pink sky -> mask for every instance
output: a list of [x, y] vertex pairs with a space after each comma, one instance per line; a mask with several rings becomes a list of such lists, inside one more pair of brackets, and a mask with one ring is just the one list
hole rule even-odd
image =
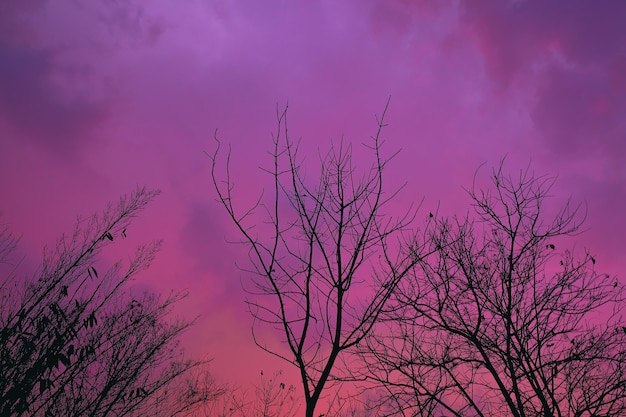
[[359, 145], [375, 132], [375, 114], [380, 114], [390, 95], [386, 150], [404, 149], [388, 172], [390, 185], [409, 184], [397, 201], [398, 208], [424, 197], [424, 213], [440, 204], [442, 212], [465, 214], [468, 200], [461, 187], [469, 185], [479, 164], [496, 165], [505, 154], [511, 170], [524, 167], [531, 161], [535, 172], [558, 175], [554, 204], [561, 203], [569, 196], [588, 205], [587, 232], [576, 238], [577, 248], [590, 247], [604, 271], [621, 276], [626, 269], [626, 51], [626, 2], [452, 1], [373, 0], [323, 1], [190, 0], [182, 1], [32, 0], [0, 3], [0, 220], [22, 237], [20, 249], [30, 263], [36, 263], [43, 247], [72, 226], [76, 215], [89, 215], [141, 184], [164, 192], [135, 223], [132, 235], [136, 242], [162, 237], [166, 244], [153, 268], [138, 279], [137, 286], [161, 292], [189, 288], [191, 295], [181, 310], [189, 316], [201, 315], [198, 325], [185, 336], [190, 351], [213, 357], [217, 375], [241, 384], [257, 377], [260, 370], [289, 369], [253, 346], [241, 282], [246, 277], [234, 265], [245, 260], [245, 251], [224, 241], [237, 236], [215, 199], [209, 176], [210, 161], [203, 152], [213, 150], [212, 134], [217, 127], [222, 140], [233, 145], [233, 172], [241, 190], [260, 191], [264, 185], [256, 167], [267, 164], [277, 105], [289, 104], [290, 131], [311, 153], [308, 161], [315, 162], [315, 151], [342, 137]]

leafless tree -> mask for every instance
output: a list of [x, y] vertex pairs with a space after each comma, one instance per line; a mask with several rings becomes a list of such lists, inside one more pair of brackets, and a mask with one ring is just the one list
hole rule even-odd
[[[0, 305], [0, 416], [109, 416], [174, 415], [183, 412], [202, 399], [197, 386], [184, 379], [189, 370], [202, 366], [204, 362], [185, 358], [176, 340], [192, 322], [168, 318], [173, 305], [186, 295], [173, 293], [164, 299], [150, 294], [132, 297], [124, 289], [129, 280], [149, 266], [158, 250], [159, 242], [141, 246], [124, 269], [120, 261], [104, 272], [97, 256], [116, 239], [125, 237], [132, 220], [159, 192], [138, 189], [133, 193], [120, 199], [118, 205], [110, 205], [102, 215], [78, 220], [74, 234], [60, 238], [53, 250], [44, 251], [43, 263], [33, 279], [19, 279], [11, 274], [2, 277]], [[9, 245], [14, 242], [10, 239], [4, 239]]]
[[376, 417], [380, 415], [380, 407], [376, 397], [375, 392], [364, 390], [359, 390], [358, 387], [351, 386], [349, 391], [336, 390], [334, 397], [329, 402], [327, 411], [323, 412], [325, 417]]
[[206, 403], [195, 415], [205, 417], [295, 417], [299, 410], [299, 403], [296, 397], [296, 389], [294, 385], [285, 383], [281, 371], [276, 372], [271, 376], [266, 376], [261, 370], [261, 380], [250, 390], [234, 385], [223, 385], [224, 389], [217, 398]]
[[17, 244], [17, 240], [12, 234], [9, 229], [7, 225], [1, 224], [0, 227], [0, 264], [6, 263], [9, 256], [14, 250]]
[[282, 376], [282, 371], [278, 371], [271, 376], [266, 378], [262, 375], [260, 384], [255, 387], [255, 396], [256, 400], [252, 406], [252, 411], [245, 414], [247, 416], [270, 417], [296, 417], [298, 410], [298, 403], [296, 399], [296, 388], [294, 385], [285, 383]]
[[553, 179], [545, 176], [534, 176], [528, 168], [517, 175], [504, 175], [502, 165], [491, 174], [491, 188], [481, 190], [475, 185], [469, 190], [474, 214], [463, 218], [435, 219], [428, 228], [428, 242], [435, 255], [418, 263], [410, 279], [402, 281], [396, 289], [393, 308], [363, 351], [368, 361], [368, 373], [389, 391], [385, 405], [388, 415], [439, 416], [623, 416], [626, 412], [626, 330], [623, 320], [623, 286], [614, 277], [596, 272], [596, 258], [588, 251], [563, 249], [580, 230], [584, 216], [581, 207], [567, 203], [555, 213], [548, 204]]
[[[386, 108], [381, 118], [377, 120], [377, 131], [367, 145], [373, 160], [369, 169], [360, 177], [353, 166], [352, 147], [342, 142], [320, 158], [319, 177], [313, 182], [305, 177], [303, 161], [298, 154], [298, 145], [289, 138], [287, 126], [287, 109], [277, 112], [277, 133], [273, 138], [272, 167], [264, 170], [271, 178], [271, 192], [260, 196], [256, 204], [242, 211], [235, 206], [234, 184], [229, 171], [230, 151], [226, 157], [225, 180], [218, 178], [219, 145], [212, 156], [212, 179], [218, 198], [242, 236], [241, 242], [249, 247], [250, 268], [245, 269], [252, 277], [252, 284], [247, 286], [249, 310], [253, 317], [253, 338], [258, 347], [297, 366], [304, 393], [305, 415], [311, 417], [325, 388], [337, 375], [337, 365], [344, 359], [342, 353], [359, 344], [370, 331], [397, 284], [411, 269], [418, 258], [419, 249], [405, 232], [413, 217], [411, 208], [403, 217], [391, 218], [383, 210], [398, 192], [386, 192], [383, 179], [386, 166], [392, 159], [381, 156], [382, 138]], [[271, 346], [259, 337], [258, 328], [262, 324], [282, 335], [282, 345]]]

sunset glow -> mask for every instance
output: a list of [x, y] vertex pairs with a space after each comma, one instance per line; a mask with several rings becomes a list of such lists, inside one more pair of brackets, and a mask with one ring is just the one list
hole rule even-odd
[[[15, 258], [29, 275], [36, 269], [44, 245], [53, 246], [58, 235], [71, 231], [77, 215], [88, 216], [140, 185], [163, 191], [133, 224], [128, 240], [110, 258], [124, 257], [138, 243], [163, 238], [163, 247], [152, 267], [135, 280], [131, 291], [189, 290], [190, 296], [180, 304], [176, 314], [199, 320], [184, 336], [184, 348], [193, 355], [213, 358], [212, 368], [217, 378], [244, 386], [258, 382], [261, 371], [271, 374], [282, 370], [287, 381], [297, 381], [296, 370], [254, 346], [244, 290], [247, 247], [229, 243], [241, 238], [219, 203], [209, 175], [216, 131], [224, 147], [231, 146], [231, 172], [242, 207], [253, 202], [272, 182], [259, 168], [271, 166], [272, 134], [276, 134], [277, 112], [288, 106], [289, 135], [300, 144], [308, 173], [319, 169], [319, 154], [343, 140], [354, 145], [355, 163], [369, 154], [360, 146], [376, 133], [377, 121], [390, 98], [382, 150], [388, 157], [401, 149], [385, 173], [390, 191], [405, 186], [390, 205], [396, 214], [421, 203], [416, 222], [425, 222], [429, 212], [465, 216], [470, 204], [466, 191], [477, 173], [486, 175], [504, 159], [511, 173], [530, 165], [534, 172], [558, 177], [550, 200], [556, 209], [570, 198], [586, 212], [585, 232], [570, 241], [577, 250], [590, 249], [599, 270], [621, 278], [626, 270], [626, 43], [626, 2], [456, 1], [366, 0], [330, 1], [228, 0], [144, 1], [32, 0], [0, 3], [0, 221], [22, 239]], [[280, 333], [263, 334], [267, 341], [281, 343]]]

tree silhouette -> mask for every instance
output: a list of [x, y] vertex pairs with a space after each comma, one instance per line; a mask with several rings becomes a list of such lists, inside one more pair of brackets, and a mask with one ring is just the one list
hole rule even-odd
[[[202, 366], [204, 362], [185, 359], [177, 341], [178, 336], [192, 324], [188, 321], [168, 319], [172, 306], [183, 298], [185, 294], [173, 293], [164, 299], [151, 294], [146, 294], [133, 298], [123, 291], [125, 284], [137, 274], [149, 266], [157, 252], [160, 241], [140, 246], [125, 268], [118, 262], [105, 272], [99, 265], [98, 255], [120, 237], [124, 237], [132, 220], [159, 192], [138, 189], [133, 193], [121, 198], [117, 205], [109, 205], [104, 214], [78, 220], [73, 235], [61, 237], [53, 250], [44, 251], [43, 262], [35, 277], [24, 282], [10, 274], [2, 277], [0, 305], [0, 416], [76, 416], [175, 415], [188, 410], [213, 387], [206, 387], [202, 390], [185, 378], [188, 371]], [[4, 228], [0, 241], [4, 249], [10, 250], [15, 242]]]
[[[240, 212], [234, 201], [234, 187], [229, 168], [230, 151], [226, 157], [225, 180], [218, 179], [219, 143], [212, 157], [212, 179], [219, 200], [243, 238], [240, 242], [248, 246], [251, 267], [246, 270], [252, 277], [252, 284], [247, 286], [249, 310], [253, 317], [253, 335], [255, 343], [262, 349], [287, 361], [298, 369], [303, 390], [307, 417], [311, 417], [325, 388], [337, 375], [337, 364], [341, 362], [343, 352], [359, 344], [372, 328], [396, 286], [417, 261], [419, 251], [410, 235], [404, 239], [405, 230], [413, 218], [411, 209], [405, 216], [395, 218], [385, 215], [384, 209], [396, 193], [385, 193], [383, 180], [385, 168], [391, 159], [381, 156], [382, 138], [386, 108], [377, 124], [377, 131], [368, 146], [373, 162], [360, 179], [353, 164], [351, 146], [341, 143], [320, 158], [320, 171], [318, 179], [312, 183], [305, 175], [297, 144], [289, 138], [287, 126], [287, 110], [277, 112], [277, 132], [273, 139], [272, 167], [264, 171], [271, 177], [272, 196], [262, 195], [253, 207]], [[271, 347], [259, 338], [258, 325], [265, 325], [281, 335], [283, 344]], [[394, 247], [400, 241], [406, 249]]]
[[296, 396], [296, 386], [284, 384], [281, 370], [268, 377], [261, 371], [261, 381], [253, 385], [253, 389], [249, 390], [235, 385], [224, 384], [221, 391], [217, 397], [205, 403], [200, 412], [195, 413], [194, 416], [211, 417], [294, 417], [298, 415], [299, 405]]
[[428, 229], [428, 243], [435, 254], [427, 260], [420, 260], [410, 279], [401, 282], [394, 295], [395, 308], [386, 313], [384, 323], [361, 351], [368, 364], [366, 372], [389, 392], [381, 406], [391, 415], [520, 416], [620, 416], [626, 414], [626, 346], [621, 309], [623, 302], [622, 287], [612, 276], [595, 272], [596, 259], [587, 251], [579, 255], [565, 247], [569, 237], [579, 232], [583, 218], [579, 208], [567, 203], [551, 218], [547, 202], [553, 179], [543, 176], [535, 177], [528, 169], [515, 176], [504, 175], [502, 165], [491, 176], [491, 188], [482, 190], [474, 186], [469, 191], [475, 216], [463, 218], [433, 219]]

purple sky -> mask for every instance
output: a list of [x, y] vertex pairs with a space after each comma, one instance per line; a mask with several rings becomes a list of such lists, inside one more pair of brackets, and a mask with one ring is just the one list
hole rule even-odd
[[215, 200], [209, 177], [210, 161], [202, 151], [213, 151], [212, 134], [217, 127], [222, 140], [233, 145], [233, 172], [241, 190], [260, 191], [263, 186], [257, 167], [267, 164], [276, 109], [288, 102], [290, 131], [311, 153], [308, 161], [315, 162], [316, 152], [341, 137], [360, 145], [376, 130], [375, 118], [391, 95], [386, 136], [388, 152], [404, 149], [388, 172], [390, 186], [409, 182], [396, 204], [398, 208], [424, 198], [424, 213], [440, 204], [442, 213], [466, 213], [468, 200], [461, 187], [469, 186], [480, 163], [491, 169], [505, 154], [511, 171], [531, 163], [536, 173], [558, 175], [554, 204], [560, 204], [569, 196], [588, 205], [587, 232], [576, 239], [577, 248], [590, 247], [604, 271], [621, 276], [626, 268], [626, 29], [626, 1], [465, 1], [357, 0], [339, 1], [217, 0], [153, 1], [76, 0], [0, 2], [0, 220], [22, 237], [21, 251], [35, 263], [44, 244], [52, 244], [60, 233], [71, 230], [76, 215], [90, 215], [140, 183], [164, 192], [135, 224], [133, 235], [137, 242], [162, 237], [166, 245], [152, 269], [138, 280], [137, 286], [162, 292], [187, 288], [192, 292], [182, 311], [202, 317], [186, 338], [190, 351], [215, 357], [215, 372], [236, 383], [255, 378], [259, 370], [284, 368], [253, 346], [236, 262], [246, 260], [242, 248], [224, 243], [236, 234]]

